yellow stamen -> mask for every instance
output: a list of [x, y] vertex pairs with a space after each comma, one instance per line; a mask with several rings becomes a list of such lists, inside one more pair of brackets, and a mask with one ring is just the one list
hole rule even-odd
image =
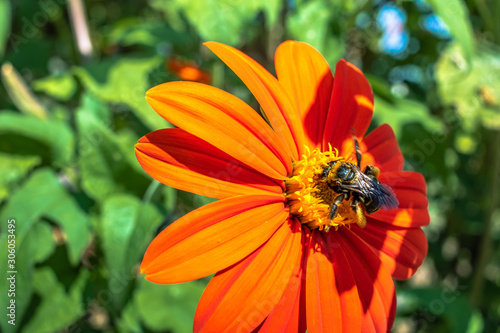
[[311, 230], [316, 229], [328, 231], [333, 227], [338, 230], [339, 226], [348, 226], [356, 221], [356, 215], [349, 203], [352, 200], [344, 200], [339, 207], [336, 215], [330, 222], [329, 215], [334, 199], [339, 195], [328, 186], [326, 179], [323, 179], [322, 174], [324, 170], [332, 161], [345, 160], [342, 156], [338, 156], [338, 150], [330, 146], [328, 151], [322, 152], [316, 149], [311, 151], [307, 146], [302, 160], [295, 162], [292, 176], [285, 181], [286, 187], [286, 195], [290, 209], [290, 213], [294, 215], [301, 223], [306, 225]]

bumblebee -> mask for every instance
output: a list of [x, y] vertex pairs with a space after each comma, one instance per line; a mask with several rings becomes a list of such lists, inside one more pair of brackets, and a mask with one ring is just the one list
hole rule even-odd
[[359, 149], [359, 144], [356, 137], [354, 137], [357, 165], [343, 160], [333, 161], [326, 166], [322, 173], [322, 178], [333, 191], [340, 194], [333, 201], [330, 210], [329, 217], [330, 221], [336, 216], [339, 206], [343, 201], [352, 198], [350, 205], [355, 213], [357, 218], [356, 224], [363, 229], [366, 225], [366, 217], [365, 213], [371, 214], [381, 209], [389, 210], [398, 207], [399, 203], [392, 189], [387, 185], [382, 183], [377, 179], [381, 171], [376, 166], [366, 165], [364, 172], [361, 171], [361, 161], [362, 155]]

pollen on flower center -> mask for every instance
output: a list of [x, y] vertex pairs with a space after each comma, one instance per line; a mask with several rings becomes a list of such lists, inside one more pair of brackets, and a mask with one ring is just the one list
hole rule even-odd
[[350, 200], [344, 200], [340, 205], [336, 216], [330, 222], [329, 213], [334, 200], [339, 194], [328, 186], [326, 179], [323, 179], [323, 170], [333, 161], [344, 160], [344, 157], [338, 156], [338, 151], [330, 146], [328, 151], [322, 152], [316, 149], [311, 151], [307, 146], [306, 151], [301, 161], [294, 163], [293, 175], [285, 181], [286, 187], [286, 195], [290, 209], [290, 213], [294, 215], [301, 223], [306, 225], [311, 230], [316, 229], [329, 231], [332, 226], [337, 230], [339, 226], [347, 226], [356, 222], [356, 216], [349, 204]]

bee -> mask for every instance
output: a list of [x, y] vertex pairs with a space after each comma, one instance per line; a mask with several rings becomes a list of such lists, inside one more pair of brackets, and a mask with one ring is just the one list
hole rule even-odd
[[387, 185], [382, 183], [377, 179], [380, 174], [380, 170], [376, 167], [371, 165], [366, 165], [364, 172], [361, 171], [361, 161], [362, 155], [357, 138], [353, 136], [356, 154], [357, 165], [343, 160], [332, 161], [325, 167], [322, 173], [322, 178], [333, 191], [340, 194], [334, 200], [331, 206], [329, 216], [330, 222], [336, 216], [339, 206], [344, 200], [348, 200], [352, 197], [350, 204], [357, 218], [356, 224], [363, 229], [366, 225], [366, 217], [365, 213], [371, 214], [381, 209], [389, 210], [398, 207], [399, 203], [392, 189]]

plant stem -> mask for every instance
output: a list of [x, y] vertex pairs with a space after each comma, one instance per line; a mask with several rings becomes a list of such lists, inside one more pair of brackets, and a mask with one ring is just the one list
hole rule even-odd
[[2, 65], [1, 70], [1, 75], [4, 86], [14, 105], [22, 112], [36, 117], [40, 119], [46, 119], [50, 117], [47, 111], [38, 100], [19, 73], [17, 71], [12, 65], [13, 64], [7, 62]]
[[90, 37], [85, 9], [84, 5], [82, 0], [68, 0], [68, 6], [69, 16], [77, 43], [78, 49], [84, 60], [88, 60], [92, 57], [93, 49]]
[[156, 191], [161, 183], [155, 180], [152, 180], [152, 181], [148, 187], [143, 197], [143, 198], [142, 202], [145, 204], [149, 203], [156, 192]]
[[491, 253], [494, 245], [491, 233], [494, 221], [493, 221], [495, 212], [498, 208], [500, 181], [500, 131], [497, 130], [492, 133], [491, 143], [492, 155], [493, 160], [492, 175], [490, 175], [491, 182], [490, 195], [490, 204], [487, 213], [482, 236], [477, 264], [474, 270], [474, 274], [472, 282], [472, 287], [469, 295], [472, 304], [476, 306], [480, 305], [484, 286], [484, 271], [491, 257]]

